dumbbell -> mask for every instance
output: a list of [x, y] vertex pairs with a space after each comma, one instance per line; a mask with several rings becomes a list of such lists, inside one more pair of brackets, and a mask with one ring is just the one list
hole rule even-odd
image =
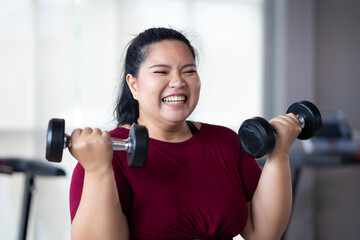
[[[244, 151], [250, 156], [256, 158], [260, 158], [267, 154], [272, 152], [275, 146], [275, 134], [273, 129], [269, 123], [263, 118], [259, 117], [255, 117], [244, 121], [240, 127], [238, 132], [238, 136], [240, 144]], [[322, 125], [322, 120], [320, 112], [316, 106], [312, 103], [308, 101], [303, 101], [299, 102], [295, 102], [288, 108], [286, 113], [291, 113], [295, 114], [299, 122], [302, 129], [300, 133], [297, 138], [301, 140], [309, 139], [316, 135], [320, 132]]]
[[[147, 128], [141, 125], [133, 124], [130, 129], [129, 135], [127, 139], [123, 139], [111, 138], [112, 146], [114, 151], [127, 151], [127, 163], [129, 167], [141, 167], [145, 165], [147, 157], [148, 149], [148, 141], [149, 137]], [[71, 137], [65, 133], [65, 119], [60, 119], [54, 118], [49, 121], [47, 132], [46, 143], [46, 159], [51, 162], [61, 162], [62, 160], [63, 149], [71, 146]]]

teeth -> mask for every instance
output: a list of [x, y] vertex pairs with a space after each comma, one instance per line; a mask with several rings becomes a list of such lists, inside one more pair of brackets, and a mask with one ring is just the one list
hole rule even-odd
[[186, 98], [185, 96], [169, 96], [171, 97], [166, 97], [161, 100], [164, 102], [165, 102], [173, 104], [180, 104], [185, 102]]

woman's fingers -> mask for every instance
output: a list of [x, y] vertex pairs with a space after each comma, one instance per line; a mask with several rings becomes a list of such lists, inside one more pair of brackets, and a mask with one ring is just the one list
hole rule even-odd
[[75, 129], [71, 135], [72, 146], [73, 147], [69, 148], [70, 152], [81, 164], [86, 170], [94, 171], [108, 165], [111, 165], [111, 161], [113, 152], [109, 133], [105, 131], [104, 132], [97, 128], [92, 129], [87, 127], [83, 129]]
[[275, 132], [276, 137], [276, 141], [275, 150], [287, 153], [298, 135], [300, 134], [301, 130], [300, 124], [297, 118], [293, 113], [288, 113], [290, 114], [282, 115], [278, 116], [270, 120], [270, 123], [273, 128]]

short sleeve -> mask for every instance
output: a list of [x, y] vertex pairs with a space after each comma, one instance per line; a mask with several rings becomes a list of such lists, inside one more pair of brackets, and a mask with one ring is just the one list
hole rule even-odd
[[251, 200], [256, 189], [259, 181], [260, 176], [262, 171], [259, 165], [255, 159], [251, 157], [244, 153], [244, 152], [241, 148], [240, 151], [240, 174], [245, 192], [246, 200], [249, 201]]
[[84, 170], [82, 166], [78, 163], [75, 167], [72, 176], [70, 187], [70, 195], [69, 199], [70, 211], [71, 220], [72, 222], [74, 218], [79, 205], [82, 193], [84, 178]]
[[[82, 166], [78, 163], [75, 167], [72, 176], [70, 187], [69, 203], [70, 209], [70, 213], [71, 221], [73, 221], [80, 203], [82, 192], [84, 180], [84, 176], [85, 172]], [[130, 210], [131, 198], [131, 192], [130, 187], [127, 181], [123, 175], [119, 166], [116, 158], [114, 158], [112, 163], [114, 171], [114, 175], [116, 183], [117, 189], [124, 214], [127, 215]]]

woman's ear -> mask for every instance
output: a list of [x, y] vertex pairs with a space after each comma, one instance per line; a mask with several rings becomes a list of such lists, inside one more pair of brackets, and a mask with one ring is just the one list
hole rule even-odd
[[132, 94], [134, 99], [137, 99], [137, 85], [136, 78], [131, 75], [132, 74], [127, 74], [126, 77], [126, 81]]

